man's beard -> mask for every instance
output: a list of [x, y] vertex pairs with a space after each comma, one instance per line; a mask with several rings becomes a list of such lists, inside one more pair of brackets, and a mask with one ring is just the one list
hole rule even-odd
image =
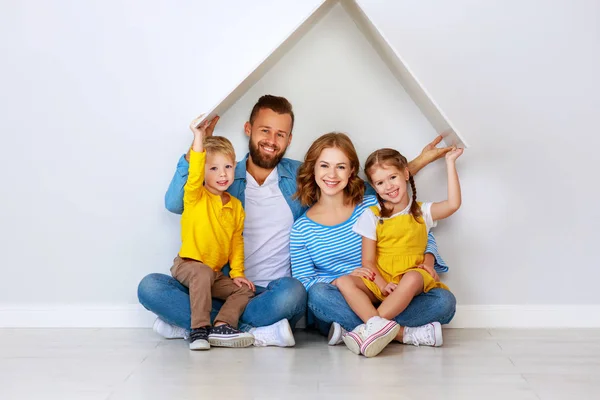
[[261, 153], [259, 148], [259, 144], [254, 145], [251, 139], [249, 141], [249, 153], [253, 163], [261, 168], [268, 169], [272, 169], [276, 167], [284, 156], [286, 151], [286, 149], [279, 154], [275, 153], [280, 149], [276, 146], [274, 146], [275, 154], [272, 158], [265, 158]]

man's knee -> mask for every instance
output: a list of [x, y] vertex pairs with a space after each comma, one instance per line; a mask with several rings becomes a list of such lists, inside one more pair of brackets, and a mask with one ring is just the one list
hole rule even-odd
[[290, 277], [283, 277], [278, 280], [276, 288], [278, 295], [278, 305], [284, 310], [290, 310], [294, 313], [302, 313], [306, 310], [307, 294], [305, 289], [301, 282], [294, 278]]
[[306, 311], [307, 294], [306, 290], [303, 284], [298, 280], [294, 278], [289, 277], [285, 277], [287, 290], [289, 299], [291, 303], [296, 304], [300, 307], [302, 312]]
[[282, 292], [286, 294], [284, 295], [299, 302], [306, 302], [307, 294], [305, 288], [300, 281], [294, 278], [290, 277], [284, 277], [280, 279], [279, 285]]
[[140, 303], [144, 305], [145, 302], [157, 292], [163, 288], [166, 280], [165, 278], [172, 278], [169, 276], [164, 274], [156, 273], [152, 273], [145, 276], [139, 283], [137, 292]]

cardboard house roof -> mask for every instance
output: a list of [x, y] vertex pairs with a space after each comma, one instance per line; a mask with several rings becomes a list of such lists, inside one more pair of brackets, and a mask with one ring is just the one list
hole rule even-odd
[[235, 103], [277, 63], [303, 37], [336, 5], [340, 4], [353, 21], [394, 76], [402, 86], [438, 134], [442, 135], [446, 144], [466, 148], [467, 144], [464, 138], [453, 126], [447, 117], [415, 77], [400, 55], [355, 0], [325, 0], [294, 29], [288, 34], [276, 48], [258, 65], [221, 100], [205, 115], [205, 119], [224, 114]]

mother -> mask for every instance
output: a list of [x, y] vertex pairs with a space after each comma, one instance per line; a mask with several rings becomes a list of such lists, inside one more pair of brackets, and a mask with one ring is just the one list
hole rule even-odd
[[[323, 334], [329, 334], [329, 345], [339, 344], [344, 330], [349, 331], [363, 323], [350, 308], [336, 286], [336, 280], [342, 276], [352, 274], [354, 270], [361, 267], [361, 237], [352, 231], [352, 226], [365, 209], [378, 203], [372, 188], [368, 187], [365, 196], [365, 183], [358, 175], [360, 164], [356, 151], [350, 139], [345, 134], [333, 132], [321, 136], [312, 144], [298, 173], [296, 198], [305, 206], [310, 206], [307, 212], [294, 223], [290, 238], [292, 275], [301, 281], [308, 291], [308, 307], [316, 319], [317, 326]], [[456, 299], [450, 291], [441, 288], [417, 295], [405, 310], [393, 319], [402, 327], [396, 339], [402, 343], [418, 345], [434, 345], [441, 342], [434, 339], [430, 323], [436, 321], [444, 324], [450, 322], [455, 312]], [[430, 252], [435, 252], [435, 244], [430, 235], [430, 242], [425, 252], [425, 268], [438, 280], [434, 266], [441, 270], [446, 268], [438, 264]]]

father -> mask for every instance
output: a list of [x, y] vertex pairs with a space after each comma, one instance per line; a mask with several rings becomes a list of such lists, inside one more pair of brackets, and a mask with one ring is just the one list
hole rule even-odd
[[[261, 97], [252, 109], [249, 121], [245, 123], [244, 130], [249, 139], [249, 154], [237, 164], [233, 183], [227, 191], [242, 202], [246, 215], [244, 230], [245, 254], [245, 275], [256, 284], [256, 296], [250, 301], [240, 319], [239, 328], [254, 333], [256, 345], [294, 346], [295, 342], [290, 330], [306, 312], [307, 295], [303, 285], [291, 276], [289, 245], [289, 236], [293, 222], [306, 211], [293, 196], [296, 191], [296, 174], [301, 162], [284, 158], [285, 153], [291, 142], [294, 119], [293, 108], [286, 98], [269, 95]], [[155, 331], [167, 338], [185, 337], [190, 327], [190, 302], [187, 288], [169, 275], [154, 273], [143, 278], [138, 287], [138, 297], [141, 304], [158, 316], [154, 326]], [[165, 196], [166, 209], [180, 215], [183, 211], [183, 190], [188, 174], [188, 154], [179, 159], [176, 172]], [[415, 173], [431, 162], [443, 156], [450, 148], [436, 148], [442, 137], [438, 137], [426, 146], [418, 157], [410, 163], [410, 170]], [[420, 306], [434, 312], [439, 309], [442, 313], [454, 312], [454, 299], [433, 298], [422, 299]], [[434, 241], [427, 246], [437, 262], [441, 262]], [[219, 300], [213, 299], [213, 310], [215, 315], [222, 304]], [[219, 118], [214, 117], [208, 129], [213, 130]]]

